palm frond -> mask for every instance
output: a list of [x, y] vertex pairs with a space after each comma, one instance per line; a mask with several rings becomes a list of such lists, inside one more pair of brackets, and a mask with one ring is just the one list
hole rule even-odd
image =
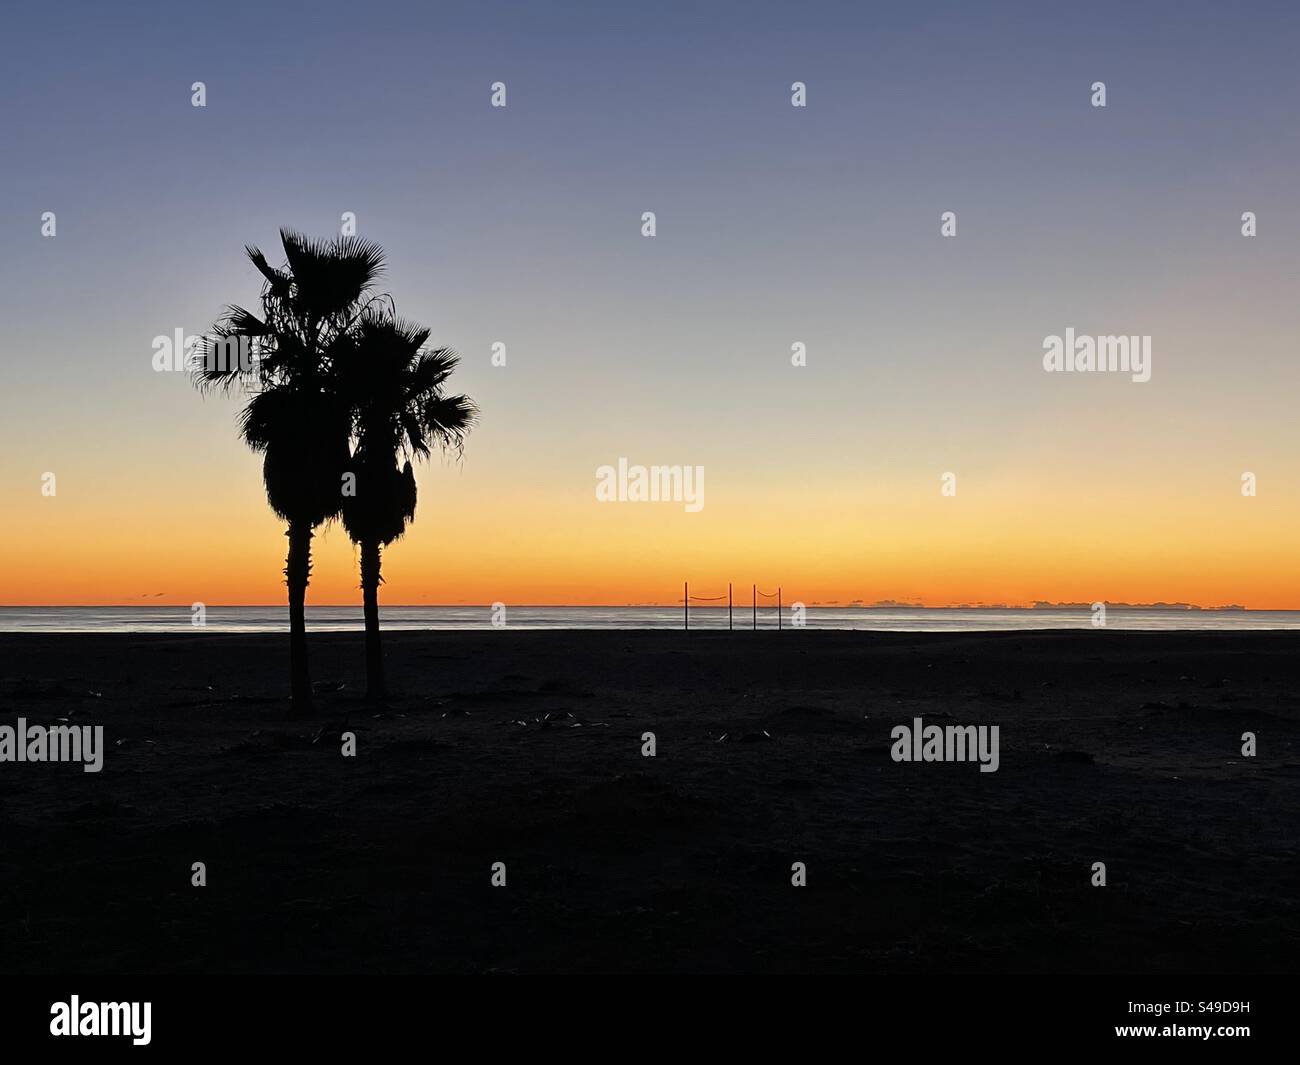
[[466, 437], [478, 419], [478, 408], [466, 395], [458, 394], [450, 396], [435, 396], [427, 401], [422, 412], [422, 419], [429, 437], [440, 446], [462, 454]]
[[296, 302], [306, 315], [319, 322], [333, 320], [346, 315], [373, 285], [384, 268], [384, 256], [381, 248], [373, 242], [353, 236], [330, 239], [312, 239], [290, 229], [281, 229], [281, 239], [294, 285]]
[[285, 273], [270, 266], [263, 253], [256, 246], [246, 245], [245, 250], [249, 258], [265, 279], [270, 289], [278, 296], [283, 295], [287, 290], [291, 280]]

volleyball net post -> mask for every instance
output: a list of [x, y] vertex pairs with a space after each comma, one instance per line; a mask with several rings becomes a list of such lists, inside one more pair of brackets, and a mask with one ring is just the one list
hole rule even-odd
[[754, 584], [754, 628], [757, 629], [757, 615], [756, 604], [758, 596], [762, 596], [768, 599], [776, 599], [778, 631], [781, 631], [783, 627], [782, 615], [783, 605], [783, 590], [779, 585], [776, 592], [766, 592], [758, 591]]
[[728, 585], [728, 592], [725, 596], [721, 595], [711, 597], [689, 596], [689, 582], [684, 582], [683, 589], [683, 614], [684, 630], [689, 630], [689, 604], [692, 599], [698, 602], [719, 603], [725, 598], [728, 603], [729, 630], [732, 623], [732, 591], [731, 584]]

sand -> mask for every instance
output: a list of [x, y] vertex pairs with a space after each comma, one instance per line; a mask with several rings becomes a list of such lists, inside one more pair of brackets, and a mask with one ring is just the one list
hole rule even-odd
[[[0, 968], [19, 973], [298, 972], [1294, 972], [1300, 952], [1300, 636], [1286, 633], [1143, 633], [513, 632], [388, 634], [385, 646], [396, 696], [383, 712], [365, 706], [361, 637], [314, 633], [311, 644], [320, 708], [311, 721], [287, 721], [285, 636], [0, 635], [0, 723], [103, 725], [106, 751], [101, 773], [70, 764], [0, 763]], [[999, 726], [1000, 768], [892, 761], [890, 729], [920, 717], [926, 724]], [[341, 755], [341, 732], [355, 733], [357, 757]], [[1258, 734], [1257, 756], [1240, 754], [1245, 731]], [[206, 887], [191, 886], [193, 862], [206, 863]], [[1094, 862], [1106, 863], [1107, 886], [1092, 887]], [[791, 885], [794, 862], [805, 863], [807, 887]], [[494, 862], [505, 863], [505, 887], [491, 885]], [[656, 757], [641, 754], [646, 731], [655, 733]]]

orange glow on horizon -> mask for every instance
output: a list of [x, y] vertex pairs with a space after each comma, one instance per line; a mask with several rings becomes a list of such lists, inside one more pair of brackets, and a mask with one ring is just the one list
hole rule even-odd
[[[1074, 495], [1028, 497], [1017, 484], [966, 486], [956, 499], [944, 499], [928, 484], [843, 503], [812, 489], [792, 487], [782, 493], [711, 499], [698, 515], [672, 505], [599, 504], [585, 493], [512, 498], [489, 485], [449, 477], [446, 484], [422, 485], [422, 508], [406, 537], [385, 550], [381, 603], [388, 605], [677, 605], [685, 579], [700, 596], [724, 595], [731, 580], [737, 601], [748, 602], [751, 583], [784, 589], [787, 601], [826, 605], [894, 601], [930, 606], [987, 605], [1029, 606], [1036, 602], [1184, 602], [1205, 607], [1240, 605], [1253, 609], [1300, 608], [1300, 582], [1286, 530], [1300, 523], [1294, 504], [1266, 499], [1204, 500], [1153, 510], [1146, 499], [1109, 498], [1106, 507], [1079, 505]], [[6, 556], [23, 564], [7, 571], [0, 586], [0, 605], [271, 605], [283, 603], [284, 530], [257, 497], [246, 485], [238, 506], [193, 498], [161, 515], [66, 497], [27, 501], [0, 533]], [[357, 551], [337, 524], [316, 533], [309, 604], [359, 605]]]

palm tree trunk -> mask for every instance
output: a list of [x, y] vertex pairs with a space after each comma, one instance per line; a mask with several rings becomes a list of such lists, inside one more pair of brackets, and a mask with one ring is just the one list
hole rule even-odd
[[285, 572], [289, 602], [290, 637], [291, 700], [290, 717], [308, 716], [312, 711], [312, 691], [308, 665], [305, 620], [305, 599], [310, 573], [310, 552], [313, 533], [311, 525], [305, 522], [291, 522], [287, 533], [289, 548]]
[[381, 579], [381, 548], [378, 541], [362, 542], [360, 563], [364, 610], [367, 679], [367, 698], [372, 701], [382, 701], [387, 697], [379, 626], [378, 589]]

